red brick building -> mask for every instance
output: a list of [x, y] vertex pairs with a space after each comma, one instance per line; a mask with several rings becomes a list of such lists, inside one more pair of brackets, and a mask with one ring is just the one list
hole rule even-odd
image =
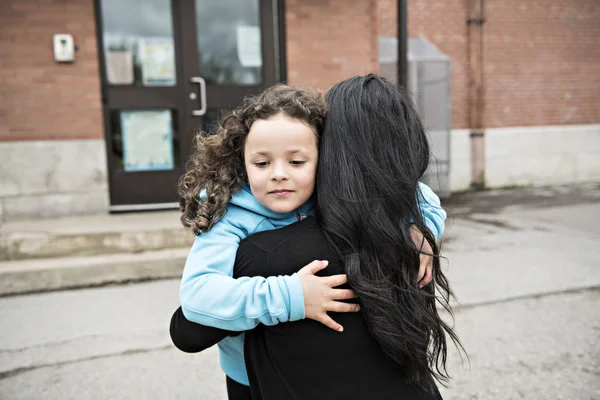
[[[209, 127], [221, 110], [238, 102], [244, 94], [281, 80], [326, 89], [332, 84], [353, 75], [379, 71], [378, 36], [397, 36], [397, 0], [195, 0], [120, 0], [8, 0], [0, 3], [0, 196], [0, 221], [8, 219], [171, 206], [175, 200], [173, 188], [187, 155], [193, 126]], [[600, 149], [600, 4], [595, 0], [549, 1], [483, 0], [483, 20], [475, 39], [468, 23], [474, 0], [451, 1], [408, 0], [408, 34], [427, 38], [452, 60], [452, 189], [468, 188], [471, 180], [472, 85], [480, 85], [481, 127], [485, 134], [485, 180], [490, 185], [518, 183], [556, 183], [600, 179], [600, 168], [596, 162]], [[54, 34], [72, 34], [75, 50], [74, 62], [55, 62], [53, 43]], [[163, 150], [159, 156], [144, 146], [149, 142], [137, 133], [146, 121], [153, 121], [154, 132], [163, 124], [169, 135], [151, 148]], [[473, 75], [471, 56], [473, 40], [481, 40], [479, 56], [481, 81]], [[164, 157], [148, 164], [149, 157]]]

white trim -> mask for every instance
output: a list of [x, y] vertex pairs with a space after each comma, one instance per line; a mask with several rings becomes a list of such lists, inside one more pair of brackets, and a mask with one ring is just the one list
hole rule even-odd
[[568, 132], [572, 131], [576, 132], [585, 131], [600, 132], [600, 124], [581, 124], [579, 125], [557, 125], [535, 126], [509, 127], [486, 128], [485, 132], [496, 133], [540, 133], [542, 132], [547, 133], [552, 131], [559, 132]]

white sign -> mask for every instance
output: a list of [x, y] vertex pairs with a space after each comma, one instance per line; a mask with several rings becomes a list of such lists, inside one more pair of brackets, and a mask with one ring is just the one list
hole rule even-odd
[[261, 37], [260, 28], [256, 26], [237, 26], [237, 52], [239, 61], [243, 67], [262, 67], [262, 60]]
[[127, 51], [108, 51], [106, 54], [106, 68], [108, 83], [115, 85], [130, 85], [134, 83], [133, 61], [133, 57], [131, 53]]
[[56, 62], [75, 62], [75, 53], [74, 40], [72, 34], [53, 34], [54, 53], [54, 57]]
[[175, 74], [175, 56], [172, 38], [140, 38], [138, 44], [138, 54], [141, 66], [142, 80], [143, 84], [147, 86], [170, 86], [175, 85], [176, 81]]
[[121, 132], [122, 136], [124, 171], [172, 170], [174, 166], [172, 139], [172, 129], [171, 112], [167, 110], [146, 110], [142, 111], [121, 111]]

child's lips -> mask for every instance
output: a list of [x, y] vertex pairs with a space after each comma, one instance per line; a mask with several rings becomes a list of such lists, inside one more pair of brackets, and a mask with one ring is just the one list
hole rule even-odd
[[282, 189], [278, 189], [270, 192], [268, 193], [271, 194], [272, 194], [276, 196], [285, 196], [293, 192], [292, 190]]

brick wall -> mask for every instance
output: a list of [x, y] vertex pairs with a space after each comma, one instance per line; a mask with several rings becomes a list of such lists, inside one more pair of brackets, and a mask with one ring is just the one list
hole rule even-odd
[[[600, 48], [597, 44], [600, 33], [600, 7], [597, 0], [550, 1], [486, 0], [485, 71], [486, 123], [488, 127], [599, 123], [600, 119]], [[28, 0], [5, 0], [0, 3], [0, 141], [99, 138], [103, 137], [93, 1], [63, 0], [59, 2]], [[334, 83], [353, 75], [378, 72], [377, 36], [396, 36], [396, 0], [286, 0], [288, 78], [291, 83], [304, 84], [326, 89]], [[452, 58], [453, 127], [468, 128], [467, 1], [409, 0], [409, 36], [425, 36]], [[73, 33], [78, 50], [74, 64], [59, 64], [53, 61], [52, 34], [62, 32]]]
[[377, 73], [379, 69], [377, 42], [377, 0], [286, 0], [286, 18], [288, 78], [290, 83], [308, 85], [325, 90], [335, 83], [352, 76], [365, 74], [371, 72]]
[[[65, 0], [59, 2], [31, 0], [2, 0], [0, 4], [0, 141], [101, 138], [103, 134], [93, 1]], [[79, 50], [74, 64], [59, 64], [54, 61], [52, 38], [54, 33], [71, 33]]]
[[[484, 26], [485, 103], [486, 127], [494, 127], [600, 123], [600, 47], [597, 43], [600, 36], [600, 7], [597, 0], [574, 0], [567, 2], [544, 0], [523, 1], [517, 0], [486, 0], [485, 4], [486, 22]], [[468, 15], [467, 0], [444, 2], [433, 0], [408, 0], [409, 36], [425, 36], [452, 59], [452, 83], [453, 128], [468, 128], [468, 49], [466, 20]], [[379, 34], [385, 36], [396, 36], [396, 0], [378, 0]]]
[[485, 51], [486, 118], [489, 127], [600, 123], [600, 4], [597, 0], [545, 1], [541, 0], [531, 1], [507, 0], [502, 2], [486, 0]]

